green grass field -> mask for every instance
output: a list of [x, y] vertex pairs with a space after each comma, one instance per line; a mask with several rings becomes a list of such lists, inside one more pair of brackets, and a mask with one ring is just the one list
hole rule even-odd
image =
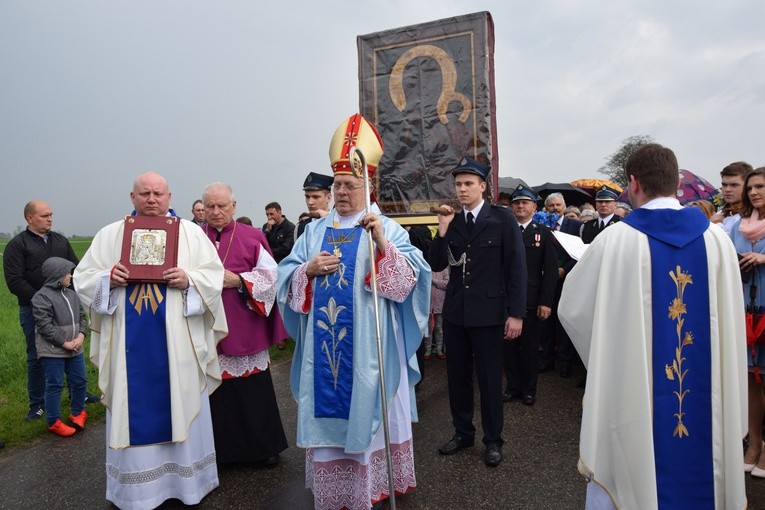
[[[0, 281], [0, 439], [6, 441], [8, 448], [29, 444], [44, 437], [53, 436], [48, 432], [44, 419], [28, 422], [23, 421], [28, 409], [28, 400], [26, 388], [26, 344], [19, 324], [17, 299], [8, 289], [4, 277]], [[97, 383], [97, 368], [88, 361], [86, 365], [88, 376], [88, 389], [91, 393], [99, 394]], [[290, 357], [294, 346], [293, 341], [288, 341], [286, 350], [271, 349], [270, 354], [273, 363]], [[76, 238], [69, 241], [78, 257], [82, 257], [90, 245], [91, 239]], [[106, 410], [101, 404], [87, 406], [90, 421], [104, 420]], [[66, 389], [62, 395], [62, 416], [68, 417], [69, 411]], [[0, 241], [0, 252], [4, 252], [7, 241]], [[86, 357], [89, 352], [89, 336], [85, 345]]]

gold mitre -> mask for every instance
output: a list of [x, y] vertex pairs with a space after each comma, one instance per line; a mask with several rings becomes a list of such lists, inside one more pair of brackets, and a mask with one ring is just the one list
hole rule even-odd
[[349, 159], [349, 150], [355, 145], [362, 153], [366, 161], [369, 175], [374, 173], [383, 155], [383, 143], [375, 127], [358, 113], [351, 116], [338, 127], [331, 140], [329, 154], [333, 175], [353, 174]]

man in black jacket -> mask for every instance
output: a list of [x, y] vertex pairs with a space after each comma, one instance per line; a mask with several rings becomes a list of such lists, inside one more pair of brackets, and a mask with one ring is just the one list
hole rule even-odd
[[507, 388], [503, 396], [504, 403], [520, 397], [525, 405], [532, 405], [536, 402], [541, 324], [550, 319], [558, 276], [556, 242], [550, 229], [544, 225], [532, 221], [536, 208], [537, 193], [521, 184], [512, 194], [512, 210], [521, 231], [525, 249], [527, 273], [527, 293], [526, 314], [521, 335], [516, 339], [505, 343], [503, 347], [503, 363], [507, 380]]
[[301, 236], [308, 224], [316, 219], [326, 216], [330, 212], [331, 194], [331, 188], [334, 180], [333, 176], [310, 172], [306, 178], [303, 186], [305, 202], [308, 209], [309, 216], [303, 220], [299, 220], [294, 231], [294, 240]]
[[598, 190], [595, 197], [596, 203], [596, 209], [598, 213], [598, 218], [590, 222], [586, 222], [582, 228], [581, 237], [582, 241], [586, 244], [590, 244], [600, 232], [609, 226], [621, 220], [621, 218], [615, 215], [616, 204], [619, 196], [617, 191], [605, 185]]
[[455, 430], [453, 438], [439, 449], [440, 454], [449, 455], [474, 444], [475, 428], [473, 424], [473, 367], [475, 363], [480, 388], [483, 441], [486, 446], [484, 461], [488, 466], [497, 466], [501, 461], [503, 417], [502, 398], [502, 341], [516, 339], [521, 333], [526, 307], [526, 274], [524, 249], [518, 225], [507, 208], [486, 203], [483, 198], [491, 168], [473, 160], [464, 158], [453, 172], [457, 197], [464, 210], [458, 213], [448, 206], [444, 206], [439, 217], [438, 233], [432, 243], [428, 259], [433, 271], [442, 271], [448, 264], [452, 267], [443, 310], [443, 327], [447, 356], [447, 371], [451, 413]]
[[38, 359], [35, 344], [35, 321], [32, 313], [31, 300], [34, 295], [44, 284], [41, 268], [44, 261], [53, 256], [64, 258], [78, 265], [79, 261], [66, 237], [58, 233], [52, 231], [53, 213], [50, 205], [40, 200], [34, 200], [27, 203], [24, 209], [24, 216], [29, 226], [9, 242], [3, 255], [5, 277], [8, 288], [18, 299], [20, 324], [27, 343], [27, 364], [29, 408], [26, 421], [42, 418], [44, 414], [44, 402], [45, 380], [41, 363]]
[[[556, 250], [558, 257], [558, 278], [551, 318], [541, 324], [541, 332], [542, 357], [538, 372], [547, 372], [555, 369], [556, 353], [560, 363], [560, 375], [565, 378], [570, 377], [572, 361], [576, 353], [567, 334], [560, 324], [557, 314], [557, 307], [566, 275], [572, 270], [576, 262], [565, 251], [560, 244], [556, 242]], [[552, 193], [545, 198], [545, 209], [557, 216], [556, 222], [551, 229], [579, 237], [583, 222], [563, 216], [567, 205], [562, 193]]]
[[263, 225], [262, 229], [267, 239], [274, 258], [277, 263], [286, 257], [290, 253], [295, 241], [295, 236], [294, 231], [296, 227], [282, 213], [281, 206], [276, 202], [271, 202], [265, 206], [265, 210], [267, 218], [267, 222]]

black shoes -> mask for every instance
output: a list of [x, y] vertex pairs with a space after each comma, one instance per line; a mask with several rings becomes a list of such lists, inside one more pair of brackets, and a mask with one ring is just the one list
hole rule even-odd
[[507, 403], [520, 398], [522, 394], [518, 393], [508, 392], [504, 392], [502, 395], [502, 399], [503, 403]]
[[439, 453], [443, 455], [448, 455], [456, 453], [465, 448], [472, 447], [474, 444], [474, 437], [462, 436], [456, 433], [451, 440], [442, 446], [438, 449]]
[[492, 467], [496, 467], [502, 462], [503, 458], [501, 451], [501, 446], [496, 443], [489, 443], [486, 447], [484, 462], [487, 466]]
[[547, 372], [552, 371], [555, 369], [555, 362], [553, 361], [548, 361], [541, 363], [538, 368], [538, 373], [543, 373]]
[[261, 466], [265, 468], [273, 468], [277, 466], [279, 462], [280, 458], [278, 454], [267, 458], [262, 461], [261, 462]]
[[92, 394], [86, 391], [85, 404], [92, 404], [97, 403], [101, 401], [101, 396]]
[[568, 378], [572, 375], [571, 366], [568, 364], [561, 364], [560, 372], [560, 376], [563, 378]]
[[38, 407], [34, 408], [31, 408], [28, 412], [27, 416], [25, 417], [25, 421], [29, 422], [34, 420], [41, 419], [44, 415], [44, 411], [42, 407]]
[[517, 400], [521, 400], [524, 405], [530, 406], [535, 404], [536, 398], [534, 394], [529, 393], [525, 394], [509, 392], [502, 393], [502, 399], [503, 403], [511, 402]]
[[[443, 455], [448, 455], [456, 453], [465, 448], [474, 446], [474, 437], [468, 437], [455, 434], [451, 440], [438, 449], [439, 453]], [[497, 443], [488, 443], [486, 447], [484, 458], [484, 462], [487, 466], [494, 467], [498, 466], [502, 461], [501, 445]]]

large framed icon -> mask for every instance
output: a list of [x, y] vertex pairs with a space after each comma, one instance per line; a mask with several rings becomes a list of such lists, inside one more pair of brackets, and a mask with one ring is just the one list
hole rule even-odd
[[451, 172], [465, 156], [493, 167], [487, 194], [496, 194], [498, 171], [494, 77], [494, 29], [490, 12], [479, 12], [471, 14], [388, 30], [357, 37], [361, 114], [376, 126], [384, 142], [384, 154], [375, 174], [377, 202], [383, 213], [405, 223], [425, 223], [432, 207], [454, 198], [454, 186]]
[[177, 266], [178, 243], [180, 222], [178, 218], [167, 216], [156, 217], [142, 216], [126, 216], [121, 255], [121, 262], [129, 271], [128, 283], [165, 283], [162, 273], [166, 270]]

